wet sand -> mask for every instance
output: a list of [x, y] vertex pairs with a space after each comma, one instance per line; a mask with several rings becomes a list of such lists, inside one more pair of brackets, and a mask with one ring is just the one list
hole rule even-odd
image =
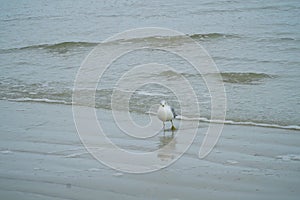
[[[246, 126], [226, 125], [217, 146], [203, 161], [198, 158], [198, 152], [206, 127], [205, 123], [199, 126], [199, 134], [189, 150], [176, 162], [168, 167], [152, 173], [142, 174], [127, 174], [108, 168], [93, 158], [84, 148], [76, 132], [72, 115], [71, 106], [53, 104], [27, 103], [0, 101], [1, 117], [0, 164], [0, 193], [1, 199], [115, 199], [298, 199], [300, 195], [300, 131]], [[147, 148], [156, 148], [170, 140], [171, 132], [166, 132], [165, 136], [161, 135], [152, 139]], [[119, 144], [133, 148], [138, 148], [131, 140], [121, 136], [115, 136], [112, 132], [112, 136]], [[114, 130], [114, 124], [110, 120], [103, 118], [106, 125]], [[161, 159], [167, 159], [168, 155], [161, 153]], [[99, 110], [104, 113], [109, 111]]]

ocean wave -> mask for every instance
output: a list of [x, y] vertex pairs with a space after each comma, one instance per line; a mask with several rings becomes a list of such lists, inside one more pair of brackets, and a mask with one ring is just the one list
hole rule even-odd
[[250, 72], [246, 73], [232, 72], [222, 72], [221, 75], [223, 79], [223, 82], [227, 83], [244, 84], [257, 84], [261, 81], [265, 79], [271, 79], [276, 77], [275, 75], [271, 75], [264, 73], [256, 73]]
[[198, 39], [212, 39], [227, 38], [238, 38], [240, 37], [236, 34], [230, 34], [214, 33], [203, 34], [199, 34], [195, 33], [197, 34], [193, 34], [187, 35], [193, 39], [197, 40]]
[[[253, 126], [257, 127], [272, 128], [282, 129], [295, 130], [300, 130], [300, 126], [298, 125], [284, 125], [269, 123], [264, 123], [249, 121], [241, 121], [229, 120], [229, 119], [222, 121], [224, 120], [211, 120], [207, 118], [203, 117], [187, 117], [179, 115], [175, 119], [186, 121], [198, 121], [208, 123], [213, 123], [229, 125]], [[58, 104], [70, 105], [74, 104], [71, 102], [60, 100], [55, 100], [44, 98], [25, 98], [9, 99], [5, 99], [9, 101], [22, 102], [32, 102], [41, 103]], [[96, 106], [96, 108], [107, 109], [111, 109], [111, 108], [104, 105]], [[156, 113], [154, 112], [149, 111], [145, 113], [147, 114], [156, 115]]]
[[[257, 84], [261, 83], [262, 80], [275, 78], [278, 76], [264, 73], [248, 72], [220, 72], [221, 78], [222, 76], [222, 81], [226, 83], [237, 84], [249, 84], [249, 85], [253, 84]], [[172, 70], [168, 70], [160, 73], [159, 76], [174, 77], [178, 77], [182, 76], [189, 77], [194, 77], [201, 78], [203, 75], [204, 77], [211, 76], [215, 76], [219, 74], [215, 73], [217, 74], [194, 74], [190, 73], [178, 72]]]
[[[96, 42], [74, 41], [63, 41], [65, 42], [61, 42], [52, 44], [35, 44], [27, 46], [11, 48], [7, 49], [2, 49], [1, 48], [0, 53], [7, 53], [16, 51], [27, 50], [37, 50], [42, 49], [52, 51], [63, 52], [61, 53], [66, 52], [73, 49], [80, 48], [86, 48], [93, 47], [100, 44], [104, 44], [104, 43]], [[117, 42], [132, 42], [130, 43], [145, 41], [145, 42], [149, 41], [152, 42], [165, 40], [174, 43], [174, 41], [179, 41], [184, 37], [180, 35], [176, 36], [154, 36], [138, 38], [134, 38], [124, 39], [114, 40], [107, 42], [105, 42], [105, 44], [114, 44]], [[236, 38], [240, 36], [233, 34], [211, 33], [204, 34], [198, 33], [200, 34], [196, 33], [194, 34], [189, 34], [185, 35], [195, 40], [208, 40], [212, 39], [231, 38]]]
[[140, 95], [147, 96], [164, 96], [164, 97], [168, 96], [168, 95], [161, 93], [150, 92], [140, 91], [135, 92]]
[[284, 155], [280, 155], [275, 158], [285, 161], [300, 161], [300, 155], [294, 154], [288, 154]]
[[[235, 125], [253, 126], [259, 127], [274, 128], [285, 129], [296, 130], [300, 130], [300, 126], [296, 125], [286, 125], [270, 124], [264, 123], [248, 122], [241, 122], [229, 120], [225, 120], [224, 123], [224, 124]], [[217, 123], [221, 123], [218, 121], [212, 121], [210, 122]]]
[[28, 50], [48, 50], [53, 52], [55, 51], [63, 53], [73, 49], [80, 48], [84, 48], [93, 47], [97, 45], [99, 43], [87, 42], [75, 42], [71, 41], [69, 42], [65, 42], [50, 44], [40, 44], [32, 45], [21, 47], [12, 48], [8, 49], [2, 49], [1, 48], [0, 53], [8, 53], [17, 51]]
[[26, 97], [24, 98], [8, 99], [9, 101], [22, 102], [37, 102], [44, 103], [57, 104], [61, 104], [70, 105], [73, 103], [61, 100], [55, 100], [44, 98], [30, 98]]
[[256, 38], [256, 41], [259, 42], [266, 42], [270, 43], [269, 42], [286, 44], [291, 43], [299, 43], [300, 41], [300, 39], [295, 37], [275, 37], [277, 38], [271, 37], [264, 37], [260, 38]]
[[50, 44], [33, 45], [32, 46], [22, 47], [19, 49], [34, 49], [38, 48], [49, 49], [53, 49], [70, 48], [83, 47], [87, 47], [96, 46], [97, 44], [98, 43], [82, 42], [60, 42], [62, 43]]
[[288, 129], [293, 130], [300, 130], [300, 126], [296, 125], [284, 125], [274, 124], [262, 123], [247, 121], [242, 121], [224, 120], [225, 121], [219, 120], [211, 120], [207, 118], [202, 117], [198, 118], [188, 118], [183, 116], [179, 116], [176, 118], [183, 120], [189, 120], [205, 122], [210, 123], [221, 123], [229, 125], [235, 125], [252, 126], [270, 128]]
[[[250, 126], [260, 127], [269, 128], [285, 129], [292, 130], [300, 130], [300, 126], [298, 125], [284, 125], [274, 124], [262, 123], [247, 121], [243, 121], [225, 120], [211, 120], [207, 118], [203, 117], [187, 117], [180, 115], [176, 116], [176, 119], [186, 121], [196, 121], [208, 123], [212, 123], [229, 125], [233, 125]], [[156, 115], [156, 113], [154, 112], [148, 111], [150, 112], [146, 112], [146, 114]]]

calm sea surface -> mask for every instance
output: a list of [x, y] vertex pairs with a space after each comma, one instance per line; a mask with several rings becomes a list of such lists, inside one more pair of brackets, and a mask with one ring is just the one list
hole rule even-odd
[[[137, 1], [133, 0], [115, 1], [75, 1], [71, 0], [53, 1], [10, 1], [0, 0], [0, 99], [4, 101], [17, 101], [37, 103], [53, 103], [71, 105], [72, 101], [72, 90], [76, 74], [82, 62], [91, 50], [102, 41], [115, 34], [129, 29], [145, 27], [162, 27], [176, 30], [184, 33], [194, 39], [206, 49], [217, 65], [224, 80], [227, 97], [227, 115], [226, 120], [230, 122], [253, 125], [277, 126], [283, 128], [289, 128], [300, 129], [300, 2], [296, 0], [268, 0], [264, 1], [220, 0], [154, 1]], [[210, 98], [201, 75], [194, 73], [186, 63], [173, 55], [158, 51], [142, 50], [122, 57], [112, 64], [111, 69], [104, 76], [98, 87], [96, 95], [96, 107], [110, 109], [110, 96], [115, 84], [122, 74], [134, 66], [151, 62], [164, 63], [175, 68], [175, 71], [167, 70], [157, 76], [167, 77], [174, 81], [177, 76], [185, 76], [195, 87], [201, 109], [201, 117], [209, 119], [210, 115]], [[178, 103], [173, 93], [162, 86], [148, 85], [135, 92], [130, 102], [130, 107], [133, 112], [146, 113], [152, 105], [157, 104], [162, 99], [166, 99], [179, 110]], [[180, 43], [180, 39], [175, 37], [170, 39], [170, 43], [175, 45]], [[147, 38], [153, 42], [157, 42], [158, 38]], [[131, 39], [131, 43], [140, 42], [139, 39]]]

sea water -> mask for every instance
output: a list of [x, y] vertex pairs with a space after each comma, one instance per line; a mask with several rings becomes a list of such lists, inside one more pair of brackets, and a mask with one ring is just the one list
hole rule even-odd
[[[192, 0], [184, 1], [139, 1], [133, 0], [111, 1], [78, 1], [64, 0], [56, 2], [52, 1], [7, 1], [1, 0], [0, 12], [0, 99], [4, 101], [16, 101], [36, 103], [48, 103], [72, 105], [72, 93], [76, 74], [81, 64], [90, 51], [110, 36], [129, 29], [148, 27], [161, 27], [177, 30], [192, 38], [208, 51], [218, 68], [225, 84], [227, 101], [226, 118], [226, 123], [294, 129], [300, 129], [300, 89], [300, 24], [299, 15], [300, 3], [296, 0], [281, 1], [277, 0], [257, 1], [228, 0], [204, 1]], [[211, 99], [203, 78], [212, 74], [196, 74], [185, 61], [173, 55], [157, 50], [145, 50], [128, 53], [114, 62], [98, 84], [95, 104], [96, 108], [111, 109], [111, 96], [115, 84], [122, 75], [135, 66], [153, 62], [166, 64], [174, 68], [155, 75], [170, 79], [176, 82], [176, 77], [183, 76], [194, 85], [201, 112], [199, 120], [206, 121], [210, 120]], [[164, 98], [179, 111], [181, 109], [175, 95], [167, 89], [150, 83], [134, 92], [130, 101], [130, 111], [143, 114], [148, 112], [152, 105], [158, 104]], [[180, 37], [170, 37], [166, 45], [180, 45]], [[143, 38], [157, 44], [161, 38]], [[131, 38], [130, 43], [142, 42], [140, 38]], [[146, 73], [139, 78], [149, 78]], [[112, 42], [104, 45], [117, 45]]]

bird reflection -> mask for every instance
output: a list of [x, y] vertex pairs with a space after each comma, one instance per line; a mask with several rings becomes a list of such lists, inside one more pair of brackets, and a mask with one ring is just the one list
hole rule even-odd
[[176, 142], [176, 137], [174, 137], [174, 131], [172, 131], [172, 135], [164, 136], [159, 137], [160, 141], [159, 146], [158, 157], [162, 160], [170, 160], [174, 159], [175, 155], [176, 147], [177, 140]]

